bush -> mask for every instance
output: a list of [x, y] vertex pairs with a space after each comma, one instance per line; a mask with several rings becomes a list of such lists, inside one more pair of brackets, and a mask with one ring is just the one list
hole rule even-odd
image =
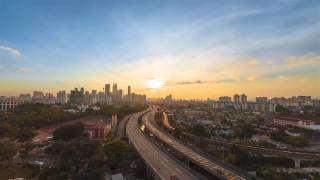
[[83, 135], [84, 131], [84, 128], [82, 124], [77, 124], [73, 125], [66, 125], [61, 127], [57, 129], [53, 132], [53, 140], [58, 140], [69, 141], [73, 139], [79, 138]]

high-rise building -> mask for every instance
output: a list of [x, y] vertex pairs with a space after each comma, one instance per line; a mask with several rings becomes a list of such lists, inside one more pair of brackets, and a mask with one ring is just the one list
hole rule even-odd
[[268, 98], [266, 97], [256, 97], [256, 102], [259, 103], [267, 103], [268, 102]]
[[231, 97], [227, 96], [221, 96], [223, 97], [219, 97], [219, 102], [229, 102], [227, 103], [231, 102]]
[[84, 104], [86, 105], [90, 105], [90, 95], [89, 91], [85, 91], [84, 98]]
[[131, 86], [129, 84], [128, 89], [128, 95], [132, 94], [131, 93]]
[[15, 109], [18, 105], [23, 104], [24, 104], [24, 101], [19, 98], [11, 97], [0, 97], [0, 111], [7, 111]]
[[298, 96], [297, 99], [298, 103], [301, 104], [311, 104], [311, 96]]
[[27, 94], [20, 94], [19, 98], [23, 101], [26, 102], [31, 102], [32, 100], [31, 96], [28, 92]]
[[92, 90], [92, 91], [90, 95], [90, 104], [94, 104], [97, 103], [99, 98], [98, 97], [97, 90]]
[[235, 94], [233, 98], [233, 102], [236, 103], [240, 103], [240, 96], [237, 94]]
[[117, 83], [113, 83], [113, 87], [112, 90], [113, 96], [116, 96], [117, 94]]
[[118, 101], [121, 101], [122, 99], [123, 94], [123, 90], [121, 89], [119, 89], [117, 95]]
[[44, 97], [44, 93], [40, 91], [33, 91], [33, 98], [40, 98]]
[[110, 96], [111, 92], [110, 94], [110, 84], [105, 84], [105, 94], [106, 96]]
[[65, 90], [57, 92], [57, 103], [59, 103], [63, 105], [67, 103], [67, 95]]
[[241, 103], [247, 103], [247, 96], [244, 94], [242, 94], [241, 97]]
[[84, 103], [84, 88], [81, 88], [80, 92], [78, 89], [78, 88], [73, 89], [75, 90], [71, 90], [70, 96], [69, 100], [70, 104], [77, 105], [83, 105]]

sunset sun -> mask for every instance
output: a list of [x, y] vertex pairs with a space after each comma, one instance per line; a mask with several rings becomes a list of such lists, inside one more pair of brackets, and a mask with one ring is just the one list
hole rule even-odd
[[150, 79], [152, 80], [148, 80], [147, 83], [147, 87], [151, 89], [160, 89], [162, 87], [163, 83], [161, 80], [157, 79]]

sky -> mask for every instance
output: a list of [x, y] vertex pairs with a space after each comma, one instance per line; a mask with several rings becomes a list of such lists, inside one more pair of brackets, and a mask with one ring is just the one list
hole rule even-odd
[[[66, 0], [0, 0], [0, 95], [7, 96], [17, 95], [35, 90], [54, 93], [60, 90], [70, 90], [76, 87], [83, 87], [89, 91], [93, 89], [102, 90], [105, 83], [117, 82], [125, 90], [127, 85], [131, 85], [134, 92], [144, 94], [150, 97], [163, 97], [171, 93], [174, 98], [193, 99], [215, 98], [225, 95], [231, 96], [236, 93], [246, 93], [250, 99], [259, 96], [282, 96], [309, 95], [320, 98], [320, 0], [292, 0], [244, 1], [204, 0], [121, 0]], [[162, 83], [160, 88], [151, 88], [146, 84], [153, 79]]]

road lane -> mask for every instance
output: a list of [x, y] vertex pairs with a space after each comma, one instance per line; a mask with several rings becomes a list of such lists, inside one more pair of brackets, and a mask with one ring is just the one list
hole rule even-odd
[[170, 177], [174, 175], [181, 180], [194, 180], [199, 178], [194, 175], [187, 169], [166, 154], [150, 141], [141, 131], [138, 126], [138, 119], [141, 114], [142, 113], [138, 113], [131, 116], [128, 121], [126, 127], [127, 135], [130, 140], [138, 152], [141, 156], [147, 163], [156, 173], [161, 179], [166, 180], [170, 180]]

